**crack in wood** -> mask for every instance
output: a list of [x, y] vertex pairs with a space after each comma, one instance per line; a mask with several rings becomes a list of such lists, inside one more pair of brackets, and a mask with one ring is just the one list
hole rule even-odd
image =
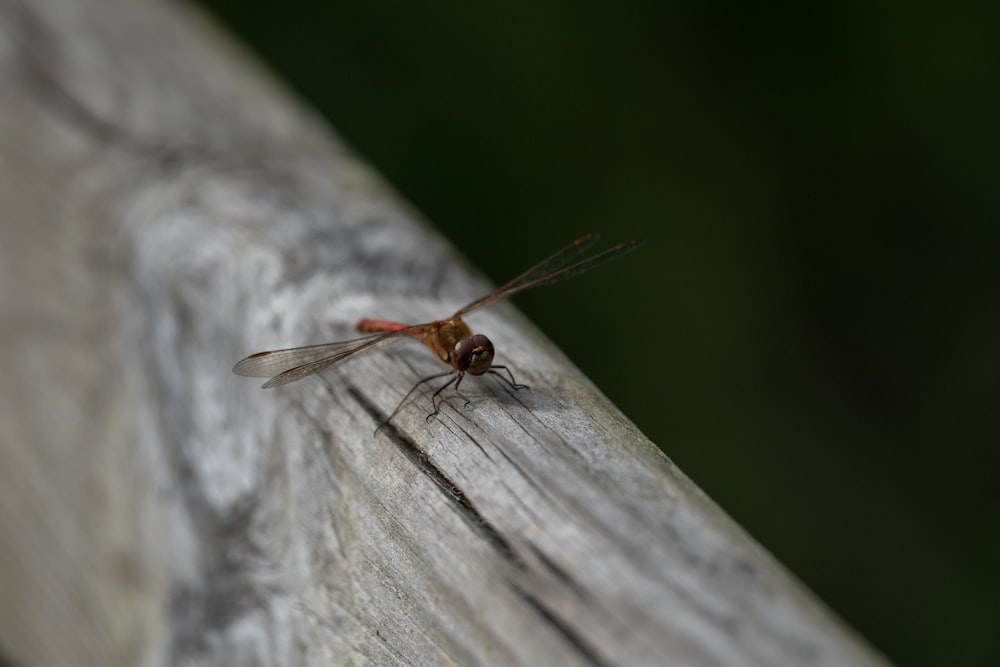
[[568, 589], [586, 602], [591, 603], [594, 601], [587, 591], [572, 575], [553, 560], [546, 554], [534, 543], [526, 539], [524, 542], [528, 549], [551, 574]]
[[504, 559], [518, 570], [527, 571], [527, 565], [514, 549], [511, 544], [478, 510], [461, 488], [450, 479], [412, 439], [394, 424], [386, 421], [386, 415], [354, 386], [348, 386], [348, 392], [369, 415], [378, 423], [383, 425], [381, 429], [412, 463], [431, 480], [456, 507], [461, 515]]
[[513, 592], [540, 616], [578, 652], [583, 658], [596, 667], [604, 667], [609, 664], [598, 655], [595, 649], [578, 634], [571, 626], [560, 618], [537, 598], [509, 580], [508, 584]]
[[[502, 557], [523, 573], [531, 572], [529, 566], [516, 552], [508, 540], [482, 516], [461, 489], [442, 472], [416, 443], [394, 424], [389, 422], [382, 427], [383, 432], [399, 447], [406, 457], [434, 482], [447, 498], [456, 504], [464, 518], [500, 553]], [[507, 581], [510, 587], [518, 597], [550, 626], [591, 665], [602, 667], [608, 664], [597, 653], [595, 649], [538, 598], [523, 589], [512, 581]], [[557, 580], [583, 598], [587, 597], [585, 591], [572, 577], [544, 555], [535, 545], [528, 543], [529, 548]], [[384, 423], [386, 416], [368, 398], [354, 386], [348, 386], [348, 392], [377, 423]]]

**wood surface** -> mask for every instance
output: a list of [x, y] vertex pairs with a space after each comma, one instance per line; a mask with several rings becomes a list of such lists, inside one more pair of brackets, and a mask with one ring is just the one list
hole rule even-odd
[[437, 418], [427, 421], [427, 391], [406, 405], [388, 429], [372, 432], [417, 378], [441, 369], [422, 346], [409, 341], [274, 391], [229, 371], [248, 352], [347, 338], [361, 316], [423, 321], [445, 315], [490, 287], [315, 116], [272, 80], [216, 27], [185, 3], [146, 0], [0, 0], [0, 342], [6, 351], [0, 388], [0, 659], [6, 665], [870, 665], [885, 661], [833, 615], [694, 485], [508, 303], [468, 316], [530, 390], [516, 392], [494, 378], [469, 379], [462, 389], [473, 401], [448, 400]]

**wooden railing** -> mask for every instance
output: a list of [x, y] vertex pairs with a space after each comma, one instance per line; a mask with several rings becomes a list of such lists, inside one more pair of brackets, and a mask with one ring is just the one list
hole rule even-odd
[[423, 347], [403, 343], [273, 391], [229, 371], [248, 352], [349, 337], [355, 320], [367, 316], [428, 320], [444, 315], [489, 288], [312, 114], [303, 110], [198, 13], [180, 3], [125, 0], [0, 0], [0, 63], [4, 101], [0, 119], [0, 288], [4, 361], [0, 390], [0, 657], [11, 665], [382, 665], [863, 665], [884, 663], [713, 503], [508, 304], [470, 316], [530, 391], [470, 378], [462, 388], [472, 403], [453, 398], [428, 422], [428, 393], [419, 394], [377, 435], [373, 431], [416, 379], [439, 368]]

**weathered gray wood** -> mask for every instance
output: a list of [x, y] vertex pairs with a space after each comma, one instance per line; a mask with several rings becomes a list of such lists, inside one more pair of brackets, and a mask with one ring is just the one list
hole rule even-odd
[[469, 317], [470, 325], [491, 335], [502, 358], [532, 390], [515, 394], [498, 382], [468, 380], [469, 408], [454, 400], [435, 421], [425, 422], [426, 394], [401, 412], [393, 427], [373, 436], [374, 428], [416, 378], [439, 369], [421, 346], [406, 343], [276, 391], [230, 373], [232, 363], [251, 351], [344, 338], [359, 316], [381, 316], [420, 321], [444, 315], [487, 288], [316, 120], [280, 91], [198, 15], [176, 3], [128, 0], [0, 0], [0, 215], [0, 300], [5, 358], [0, 388], [0, 654], [13, 665], [261, 664], [496, 665], [858, 665], [883, 663], [693, 485], [507, 303]]

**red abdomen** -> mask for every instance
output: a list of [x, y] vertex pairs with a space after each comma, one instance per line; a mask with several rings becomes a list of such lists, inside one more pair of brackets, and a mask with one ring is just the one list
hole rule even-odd
[[409, 327], [410, 325], [402, 323], [383, 320], [362, 319], [356, 324], [356, 328], [359, 332], [366, 333], [378, 333], [398, 331]]

